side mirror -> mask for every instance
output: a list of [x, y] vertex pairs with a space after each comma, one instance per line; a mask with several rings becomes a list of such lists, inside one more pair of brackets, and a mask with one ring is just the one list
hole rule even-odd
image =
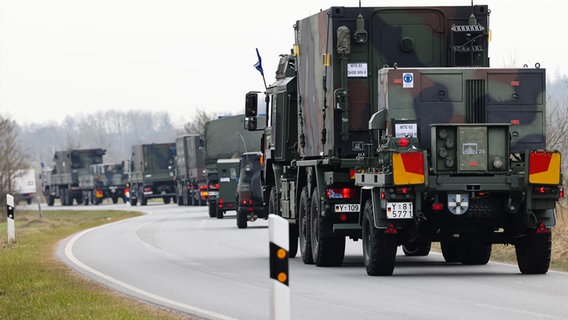
[[251, 91], [246, 94], [245, 101], [245, 117], [256, 117], [258, 112], [258, 92], [256, 91]]

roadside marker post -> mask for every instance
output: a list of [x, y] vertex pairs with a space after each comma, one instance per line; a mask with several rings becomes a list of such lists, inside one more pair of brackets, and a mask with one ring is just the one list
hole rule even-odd
[[8, 243], [12, 243], [15, 242], [15, 233], [14, 212], [14, 198], [11, 194], [7, 194], [7, 223], [8, 239]]
[[270, 320], [290, 320], [290, 302], [289, 279], [289, 265], [288, 261], [289, 241], [289, 230], [288, 221], [278, 215], [270, 214], [269, 219], [270, 262], [270, 276], [272, 280], [272, 285], [270, 289]]

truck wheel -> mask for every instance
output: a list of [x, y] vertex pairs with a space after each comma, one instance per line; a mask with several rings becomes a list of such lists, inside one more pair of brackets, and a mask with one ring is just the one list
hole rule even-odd
[[343, 236], [339, 237], [323, 236], [332, 232], [327, 230], [332, 228], [325, 219], [321, 216], [319, 191], [316, 188], [313, 193], [311, 199], [311, 238], [311, 244], [313, 259], [316, 266], [321, 266], [325, 267], [334, 266], [340, 266], [343, 262], [345, 250], [345, 237]]
[[132, 206], [136, 206], [137, 204], [137, 198], [132, 196], [131, 196], [129, 200], [130, 200], [130, 205]]
[[446, 262], [451, 263], [461, 262], [460, 261], [460, 245], [458, 242], [446, 241], [442, 241], [441, 244], [441, 248], [442, 254]]
[[300, 198], [298, 212], [298, 221], [299, 241], [300, 249], [302, 260], [305, 264], [314, 264], [311, 245], [310, 215], [310, 205], [309, 200], [308, 191], [307, 187], [303, 187]]
[[484, 265], [488, 263], [491, 255], [492, 247], [492, 243], [474, 242], [466, 242], [462, 247], [460, 261], [461, 259], [462, 264], [469, 265]]
[[224, 217], [224, 211], [222, 210], [216, 209], [216, 215], [217, 219], [223, 219]]
[[402, 246], [403, 251], [406, 256], [427, 256], [429, 253], [431, 249], [431, 242], [427, 242], [423, 243], [415, 243], [407, 244]]
[[515, 244], [516, 257], [519, 269], [523, 274], [546, 274], [549, 268], [551, 256], [551, 248], [552, 242], [551, 237], [551, 233], [531, 234], [519, 239]]
[[140, 202], [140, 205], [143, 206], [147, 205], [147, 199], [144, 195], [144, 191], [142, 186], [141, 185], [138, 191], [138, 194]]
[[239, 229], [243, 229], [247, 228], [247, 219], [246, 212], [244, 212], [241, 210], [237, 210], [237, 226]]
[[268, 214], [275, 214], [280, 216], [281, 215], [279, 211], [278, 205], [278, 203], [279, 205], [277, 188], [274, 185], [271, 189], [269, 196], [268, 210]]
[[88, 192], [84, 191], [82, 193], [82, 204], [86, 206], [89, 205], [89, 199]]
[[115, 204], [119, 203], [118, 202], [118, 197], [117, 195], [113, 195], [111, 199], [112, 199], [112, 203]]
[[209, 202], [209, 216], [212, 218], [217, 216], [216, 207], [216, 203], [214, 202]]
[[362, 236], [364, 260], [367, 274], [371, 276], [390, 276], [393, 272], [395, 264], [397, 247], [397, 240], [395, 236], [390, 234], [385, 234], [383, 230], [375, 229], [374, 220], [374, 215], [371, 200], [367, 200], [365, 204], [363, 223]]
[[169, 204], [171, 201], [171, 197], [163, 197], [163, 200], [164, 204]]
[[295, 224], [289, 223], [289, 258], [293, 258], [297, 255], [298, 247], [298, 228], [297, 224]]
[[30, 205], [32, 204], [32, 198], [27, 198], [26, 201], [27, 204]]
[[54, 204], [54, 199], [53, 194], [52, 196], [51, 194], [46, 197], [46, 202], [48, 206], [53, 206]]

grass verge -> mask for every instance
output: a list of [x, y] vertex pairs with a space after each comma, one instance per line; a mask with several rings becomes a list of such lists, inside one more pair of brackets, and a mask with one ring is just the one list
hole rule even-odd
[[15, 217], [16, 243], [7, 243], [7, 224], [5, 219], [0, 224], [0, 308], [3, 319], [165, 319], [195, 319], [132, 299], [124, 297], [105, 287], [78, 275], [54, 257], [55, 247], [58, 241], [79, 231], [107, 223], [135, 216], [138, 213], [123, 211], [63, 211], [43, 211], [43, 217], [39, 217], [37, 211], [17, 211]]

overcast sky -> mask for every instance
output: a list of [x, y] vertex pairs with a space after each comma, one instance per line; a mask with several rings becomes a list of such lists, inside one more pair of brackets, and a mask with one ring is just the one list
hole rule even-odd
[[[189, 122], [199, 108], [207, 112], [242, 113], [246, 91], [263, 89], [262, 76], [253, 66], [257, 60], [255, 48], [260, 50], [267, 83], [273, 82], [279, 54], [289, 52], [294, 40], [292, 27], [295, 21], [334, 5], [358, 6], [359, 1], [319, 1], [291, 0], [280, 2], [265, 0], [233, 1], [138, 0], [0, 0], [0, 116], [15, 120], [20, 124], [53, 121], [60, 122], [66, 115], [87, 114], [103, 110], [122, 110], [167, 111], [177, 123]], [[492, 32], [490, 51], [493, 67], [520, 67], [538, 62], [547, 69], [549, 80], [568, 75], [567, 52], [565, 29], [566, 12], [559, 9], [558, 1], [547, 0], [537, 1], [488, 0], [477, 4], [488, 4], [491, 11], [490, 25]], [[445, 5], [470, 5], [469, 1], [362, 0], [362, 6]]]

